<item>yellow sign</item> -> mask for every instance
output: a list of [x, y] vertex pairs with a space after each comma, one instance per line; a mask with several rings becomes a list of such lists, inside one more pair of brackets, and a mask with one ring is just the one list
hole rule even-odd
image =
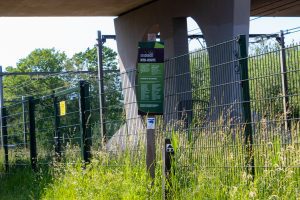
[[60, 106], [60, 116], [65, 116], [66, 114], [66, 102], [65, 101], [61, 101], [59, 102]]

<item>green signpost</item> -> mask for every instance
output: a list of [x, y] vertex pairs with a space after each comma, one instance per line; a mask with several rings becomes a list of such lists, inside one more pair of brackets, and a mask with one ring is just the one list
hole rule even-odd
[[139, 111], [139, 114], [144, 115], [150, 114], [153, 115], [163, 115], [164, 87], [164, 44], [161, 42], [139, 42], [138, 56], [137, 77], [137, 99]]

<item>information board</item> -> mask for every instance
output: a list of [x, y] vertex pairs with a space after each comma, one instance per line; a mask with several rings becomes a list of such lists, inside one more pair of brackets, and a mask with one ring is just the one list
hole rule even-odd
[[139, 114], [143, 115], [150, 114], [159, 115], [163, 114], [164, 89], [164, 44], [161, 42], [139, 42], [138, 56], [137, 77], [137, 96], [138, 108]]

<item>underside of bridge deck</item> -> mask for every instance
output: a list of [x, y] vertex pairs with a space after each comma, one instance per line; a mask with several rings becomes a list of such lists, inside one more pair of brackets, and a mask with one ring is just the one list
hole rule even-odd
[[[43, 0], [0, 0], [0, 16], [118, 16], [158, 0], [71, 0], [73, 1], [65, 0], [53, 0], [49, 1]], [[300, 16], [300, 0], [251, 0], [251, 16]]]

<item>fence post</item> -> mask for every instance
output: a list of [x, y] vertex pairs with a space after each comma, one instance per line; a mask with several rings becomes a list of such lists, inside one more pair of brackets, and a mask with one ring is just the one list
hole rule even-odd
[[89, 88], [89, 83], [85, 81], [80, 81], [79, 84], [80, 92], [79, 90], [80, 95], [79, 100], [80, 118], [80, 122], [81, 142], [81, 146], [82, 158], [85, 162], [89, 162], [91, 157], [91, 144], [92, 146], [91, 137], [90, 119], [90, 115]]
[[[174, 149], [171, 143], [171, 140], [167, 138], [166, 137], [165, 141], [163, 153], [163, 172], [164, 176], [163, 181], [162, 187], [163, 185], [163, 199], [170, 199], [170, 193], [169, 189], [171, 185], [171, 177], [172, 173], [171, 169], [172, 165], [172, 157], [174, 157]], [[167, 182], [167, 187], [166, 185]]]
[[100, 127], [102, 143], [106, 142], [107, 136], [106, 130], [105, 113], [105, 104], [104, 85], [104, 81], [103, 62], [103, 48], [101, 31], [98, 31], [97, 45], [98, 49], [98, 72], [99, 90], [99, 102], [100, 120]]
[[29, 101], [28, 107], [29, 111], [29, 123], [30, 141], [30, 153], [31, 165], [33, 170], [36, 170], [37, 158], [36, 140], [35, 125], [35, 102], [33, 97], [29, 97], [28, 101]]
[[151, 178], [154, 179], [155, 177], [155, 162], [156, 152], [155, 143], [155, 117], [153, 116], [148, 116], [147, 119], [147, 124], [146, 137], [147, 143], [146, 150], [146, 160], [147, 170], [150, 174]]
[[8, 152], [8, 141], [7, 124], [7, 113], [6, 108], [2, 108], [2, 137], [4, 152], [5, 155], [4, 156], [5, 171], [7, 172], [9, 171], [9, 167]]
[[27, 129], [26, 114], [26, 97], [24, 96], [22, 96], [22, 105], [23, 121], [23, 133], [24, 147], [27, 148], [28, 148], [27, 141]]
[[291, 117], [289, 112], [289, 108], [288, 83], [287, 73], [286, 58], [286, 51], [285, 46], [284, 35], [283, 31], [281, 31], [280, 38], [280, 62], [281, 68], [280, 66], [281, 72], [282, 91], [283, 99], [283, 103], [284, 119], [284, 123], [285, 133], [288, 135], [285, 135], [287, 140], [290, 141], [291, 137], [290, 133], [291, 127]]
[[[0, 66], [0, 115], [1, 119], [3, 117], [2, 108], [4, 107], [3, 88], [3, 77], [2, 70], [2, 66]], [[2, 142], [3, 137], [2, 128], [1, 130], [0, 145], [3, 145], [3, 140]], [[2, 123], [2, 120], [0, 120], [0, 123]]]
[[58, 99], [56, 95], [55, 96], [55, 91], [53, 91], [53, 102], [54, 110], [55, 124], [54, 122], [55, 130], [54, 136], [55, 144], [55, 152], [59, 159], [61, 156], [61, 136], [59, 127], [60, 125], [60, 116], [59, 112]]
[[248, 60], [247, 45], [246, 36], [244, 35], [240, 35], [238, 40], [239, 48], [239, 59], [241, 74], [242, 97], [242, 110], [243, 118], [245, 126], [244, 128], [245, 132], [244, 135], [247, 154], [246, 158], [247, 170], [253, 177], [254, 179], [255, 171], [253, 147], [253, 134], [251, 120], [250, 94], [249, 80], [248, 73]]

